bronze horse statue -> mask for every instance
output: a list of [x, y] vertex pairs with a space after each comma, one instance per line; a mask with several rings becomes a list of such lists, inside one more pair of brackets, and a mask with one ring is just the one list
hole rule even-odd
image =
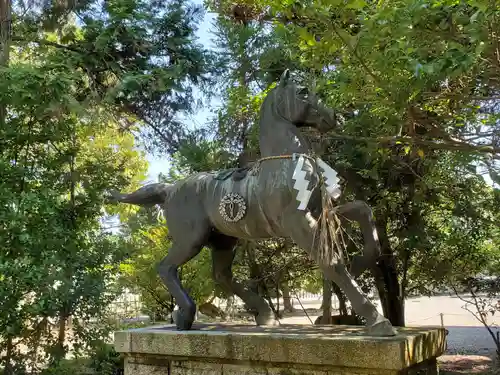
[[191, 329], [197, 306], [182, 286], [178, 276], [178, 268], [194, 257], [206, 246], [212, 250], [214, 280], [228, 292], [241, 298], [254, 313], [257, 325], [269, 325], [275, 322], [273, 313], [265, 299], [232, 278], [232, 266], [237, 239], [290, 238], [318, 264], [326, 278], [334, 282], [343, 290], [357, 314], [365, 318], [369, 334], [380, 336], [391, 336], [397, 334], [391, 324], [366, 297], [348, 270], [340, 253], [330, 252], [331, 256], [323, 257], [325, 243], [317, 234], [321, 216], [327, 210], [328, 217], [339, 215], [359, 223], [364, 239], [364, 253], [350, 269], [354, 275], [374, 264], [381, 252], [371, 210], [365, 202], [355, 201], [329, 209], [325, 204], [325, 191], [330, 201], [338, 198], [340, 194], [336, 172], [320, 159], [313, 156], [311, 144], [300, 131], [301, 127], [309, 126], [324, 132], [336, 126], [335, 113], [320, 102], [318, 98], [305, 87], [300, 86], [291, 79], [289, 71], [285, 71], [276, 87], [269, 91], [261, 107], [259, 124], [261, 159], [255, 163], [242, 175], [229, 170], [218, 173], [205, 172], [192, 175], [173, 184], [155, 183], [147, 185], [130, 194], [112, 193], [113, 201], [139, 205], [162, 205], [169, 229], [172, 245], [167, 254], [158, 267], [159, 275], [180, 308], [174, 322], [179, 330]]

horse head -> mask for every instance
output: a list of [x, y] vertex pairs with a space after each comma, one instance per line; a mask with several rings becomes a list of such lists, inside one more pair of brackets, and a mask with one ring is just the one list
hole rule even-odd
[[321, 132], [325, 132], [336, 127], [337, 121], [335, 112], [330, 108], [323, 104], [321, 100], [312, 92], [306, 87], [298, 84], [291, 78], [288, 68], [282, 75], [279, 82], [274, 90], [275, 110], [280, 117], [290, 122], [297, 127], [313, 127]]

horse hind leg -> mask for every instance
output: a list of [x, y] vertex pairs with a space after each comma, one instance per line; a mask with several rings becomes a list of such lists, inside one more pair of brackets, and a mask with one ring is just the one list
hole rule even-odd
[[233, 278], [232, 267], [235, 253], [234, 249], [237, 242], [236, 238], [231, 237], [220, 234], [214, 232], [211, 236], [209, 242], [212, 248], [213, 274], [215, 282], [227, 293], [237, 296], [242, 299], [249, 309], [253, 311], [257, 325], [274, 325], [276, 322], [274, 315], [266, 300], [257, 294], [251, 291]]
[[335, 207], [333, 211], [349, 220], [355, 221], [359, 224], [363, 237], [364, 247], [362, 255], [354, 256], [349, 269], [350, 274], [356, 278], [367, 269], [374, 269], [381, 254], [380, 245], [376, 228], [373, 218], [372, 210], [364, 201], [354, 201]]
[[[178, 330], [189, 330], [194, 322], [196, 310], [196, 305], [185, 289], [183, 288], [178, 275], [178, 268], [196, 256], [201, 250], [208, 236], [210, 228], [204, 220], [197, 220], [189, 223], [188, 229], [177, 223], [184, 223], [181, 221], [174, 221], [169, 228], [172, 239], [172, 245], [167, 254], [160, 263], [157, 270], [160, 277], [173, 297], [179, 307], [179, 312], [173, 317]], [[189, 235], [183, 234], [189, 230]]]

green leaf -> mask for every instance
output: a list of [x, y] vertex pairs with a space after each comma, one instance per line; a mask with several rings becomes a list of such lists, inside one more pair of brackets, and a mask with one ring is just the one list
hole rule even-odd
[[363, 8], [367, 5], [366, 0], [351, 0], [347, 2], [346, 8], [351, 9], [359, 10]]

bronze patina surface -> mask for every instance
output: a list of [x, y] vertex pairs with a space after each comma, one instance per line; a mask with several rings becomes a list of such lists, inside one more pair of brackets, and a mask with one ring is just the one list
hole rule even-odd
[[[225, 289], [241, 298], [254, 313], [258, 325], [273, 324], [274, 316], [267, 302], [234, 279], [231, 270], [237, 239], [260, 239], [282, 237], [290, 238], [316, 261], [327, 278], [334, 282], [343, 290], [357, 314], [365, 318], [369, 333], [390, 337], [396, 333], [389, 321], [379, 313], [354, 281], [354, 277], [363, 269], [373, 267], [380, 254], [380, 247], [370, 207], [365, 202], [357, 201], [334, 207], [333, 203], [339, 196], [340, 190], [336, 181], [336, 172], [320, 159], [314, 156], [309, 142], [299, 129], [303, 127], [313, 127], [323, 132], [338, 126], [335, 113], [306, 88], [294, 83], [286, 70], [276, 87], [269, 92], [261, 107], [259, 120], [260, 152], [262, 160], [255, 163], [249, 168], [211, 173], [198, 173], [170, 185], [159, 183], [148, 185], [130, 194], [113, 193], [114, 201], [139, 205], [159, 204], [163, 207], [173, 245], [159, 267], [159, 274], [180, 308], [174, 319], [179, 330], [190, 329], [194, 321], [196, 305], [182, 286], [178, 276], [178, 268], [198, 254], [204, 245], [212, 249], [214, 279]], [[331, 213], [359, 222], [364, 238], [364, 256], [348, 272], [341, 254], [331, 251], [332, 256], [327, 260], [322, 254], [329, 254], [317, 233], [321, 217], [329, 218]], [[325, 190], [332, 197], [325, 201]]]

